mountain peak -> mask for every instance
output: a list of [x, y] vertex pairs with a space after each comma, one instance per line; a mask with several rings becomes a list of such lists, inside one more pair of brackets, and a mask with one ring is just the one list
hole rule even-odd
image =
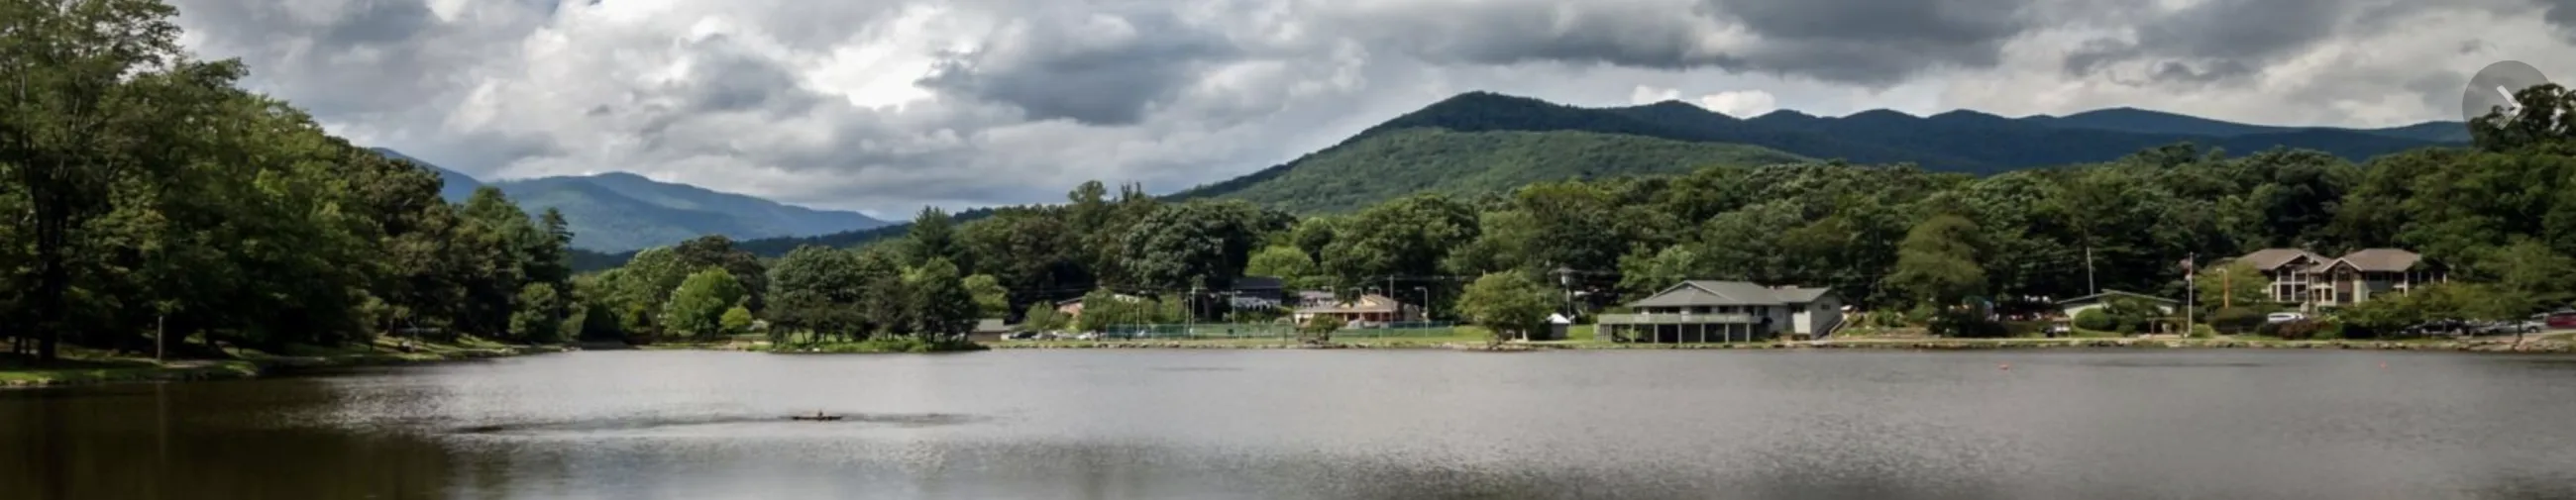
[[1638, 118], [1644, 121], [1671, 124], [1691, 124], [1702, 125], [1731, 123], [1739, 120], [1738, 118], [1679, 100], [1665, 100], [1648, 104], [1617, 108], [1608, 108], [1607, 111]]
[[1843, 117], [1847, 120], [1888, 120], [1892, 119], [1907, 120], [1919, 119], [1916, 115], [1890, 109], [1879, 108], [1859, 112]]
[[1791, 109], [1778, 109], [1758, 116], [1752, 119], [1755, 121], [1777, 123], [1796, 123], [1817, 121], [1823, 118]]
[[1511, 95], [1488, 91], [1478, 90], [1457, 94], [1434, 103], [1425, 109], [1452, 106], [1495, 105], [1556, 107], [1560, 105], [1535, 98]]
[[587, 176], [595, 179], [608, 180], [629, 181], [658, 182], [642, 175], [624, 171], [608, 171]]

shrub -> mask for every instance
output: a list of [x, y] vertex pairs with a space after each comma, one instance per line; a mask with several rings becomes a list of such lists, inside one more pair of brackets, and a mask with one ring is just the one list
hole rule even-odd
[[2189, 334], [2189, 338], [2204, 339], [2211, 338], [2216, 335], [2216, 330], [2208, 325], [2193, 325]]
[[2287, 340], [2306, 340], [2314, 337], [2323, 328], [2319, 323], [2314, 321], [2301, 320], [2295, 321], [2272, 323], [2265, 323], [2256, 328], [2258, 333]]
[[1934, 321], [1939, 309], [1927, 304], [1917, 306], [1906, 311], [1901, 319], [1903, 323], [1892, 326], [1927, 325]]
[[1863, 325], [1880, 328], [1899, 328], [1911, 326], [1907, 321], [1904, 313], [1895, 311], [1871, 311], [1863, 313]]
[[1301, 343], [1317, 344], [1330, 342], [1331, 334], [1339, 329], [1344, 323], [1326, 316], [1318, 315], [1310, 318], [1298, 327], [1298, 336]]
[[2213, 314], [2210, 323], [2216, 333], [2235, 335], [2257, 330], [2266, 324], [2265, 314], [2249, 308], [2223, 308]]
[[2075, 317], [2073, 323], [2076, 328], [2098, 331], [2113, 331], [2118, 329], [2122, 326], [2113, 316], [2101, 308], [2094, 308], [2081, 311]]
[[2045, 335], [2045, 330], [2055, 324], [2050, 321], [2007, 321], [2002, 323], [2008, 337], [2039, 337]]
[[1991, 320], [1973, 310], [1945, 310], [1931, 316], [1929, 326], [1930, 332], [1945, 337], [1968, 338], [1997, 338], [2006, 336], [2009, 332], [2006, 326], [1999, 322]]

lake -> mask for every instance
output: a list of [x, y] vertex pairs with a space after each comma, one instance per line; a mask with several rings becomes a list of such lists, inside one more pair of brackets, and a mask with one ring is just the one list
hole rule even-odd
[[[0, 392], [0, 499], [1228, 499], [1657, 498], [1836, 499], [2576, 499], [2576, 358], [2442, 353], [2176, 350], [1693, 352], [1205, 351], [996, 351], [922, 356], [788, 356], [731, 352], [601, 351], [252, 380]], [[793, 422], [783, 416], [820, 411], [848, 416], [837, 422]]]

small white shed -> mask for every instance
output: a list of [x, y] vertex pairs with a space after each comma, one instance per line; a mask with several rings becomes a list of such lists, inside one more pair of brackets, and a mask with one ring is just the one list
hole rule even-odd
[[1568, 338], [1569, 330], [1573, 323], [1571, 319], [1560, 313], [1552, 313], [1546, 320], [1545, 328], [1529, 336], [1526, 340], [1540, 341], [1555, 340], [1564, 340]]

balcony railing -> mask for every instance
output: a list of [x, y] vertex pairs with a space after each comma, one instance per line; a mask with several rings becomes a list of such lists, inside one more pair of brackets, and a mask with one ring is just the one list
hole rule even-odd
[[1756, 322], [1752, 314], [1738, 313], [1661, 314], [1642, 313], [1640, 314], [1603, 314], [1598, 317], [1597, 323], [1608, 325], [1645, 324], [1748, 324]]

